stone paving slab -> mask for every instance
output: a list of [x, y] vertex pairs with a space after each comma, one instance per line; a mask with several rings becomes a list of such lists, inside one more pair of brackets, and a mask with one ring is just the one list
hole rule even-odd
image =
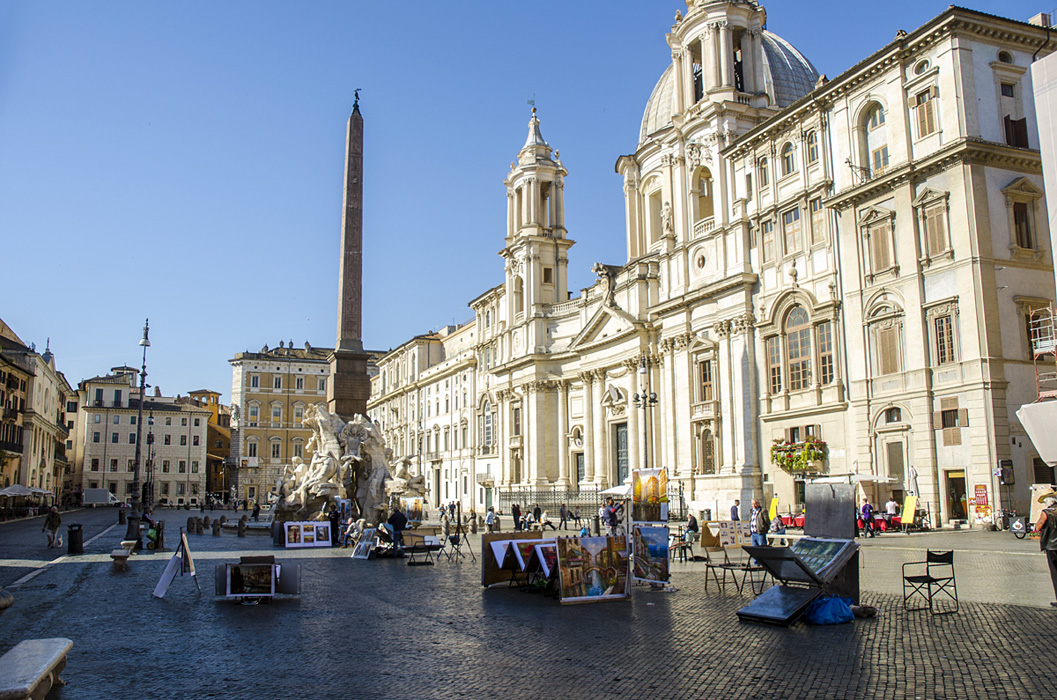
[[[1053, 639], [1057, 614], [1050, 606], [1001, 604], [964, 599], [960, 614], [939, 617], [901, 611], [901, 595], [864, 587], [863, 601], [882, 608], [881, 617], [833, 627], [814, 627], [799, 623], [787, 628], [738, 622], [734, 612], [752, 599], [732, 591], [704, 593], [703, 564], [676, 565], [671, 594], [634, 587], [630, 600], [564, 607], [552, 599], [508, 589], [480, 589], [480, 566], [472, 562], [408, 568], [402, 560], [351, 560], [348, 550], [272, 550], [256, 538], [189, 536], [204, 591], [201, 597], [188, 577], [178, 577], [163, 600], [150, 595], [171, 553], [135, 555], [126, 574], [116, 573], [103, 553], [116, 546], [121, 534], [115, 530], [98, 540], [85, 557], [65, 557], [13, 591], [16, 604], [0, 617], [0, 654], [24, 638], [64, 636], [75, 640], [64, 677], [70, 684], [48, 696], [53, 700], [92, 698], [453, 698], [542, 698], [560, 700], [611, 698], [1049, 698], [1053, 683], [1038, 677], [1038, 640]], [[244, 607], [212, 596], [212, 566], [241, 553], [270, 553], [303, 564], [303, 595]], [[864, 571], [916, 553], [924, 538], [906, 546], [874, 540], [864, 546]], [[1020, 564], [1020, 576], [1033, 575], [1039, 560], [1027, 549], [1005, 557]], [[964, 541], [967, 552], [990, 549]]]

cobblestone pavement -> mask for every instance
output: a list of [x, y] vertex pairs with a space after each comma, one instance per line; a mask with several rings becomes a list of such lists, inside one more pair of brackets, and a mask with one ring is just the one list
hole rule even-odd
[[[86, 511], [63, 517], [85, 522], [86, 555], [67, 556], [45, 548], [39, 520], [0, 524], [0, 582], [10, 586], [16, 603], [0, 617], [0, 653], [26, 638], [65, 636], [75, 641], [64, 676], [69, 685], [49, 695], [52, 700], [91, 698], [551, 698], [565, 700], [608, 698], [1028, 698], [1052, 696], [1052, 683], [1037, 676], [1039, 640], [1052, 640], [1057, 622], [1048, 575], [1036, 541], [1016, 541], [1007, 533], [962, 532], [883, 536], [862, 543], [862, 600], [883, 609], [879, 617], [830, 628], [798, 623], [789, 628], [740, 623], [734, 612], [751, 600], [748, 593], [704, 591], [703, 563], [675, 564], [672, 593], [636, 587], [628, 601], [562, 606], [553, 599], [507, 589], [480, 589], [480, 566], [469, 561], [408, 568], [402, 560], [353, 561], [346, 550], [274, 550], [266, 537], [190, 536], [203, 589], [201, 597], [189, 577], [177, 578], [163, 600], [150, 597], [169, 553], [133, 556], [128, 574], [114, 573], [108, 554], [121, 539], [125, 528], [113, 526], [113, 511]], [[282, 562], [303, 564], [303, 595], [258, 606], [240, 606], [212, 595], [212, 565], [248, 553], [274, 553]], [[959, 614], [938, 617], [901, 611], [899, 564], [921, 556], [926, 547], [955, 549], [962, 608]], [[165, 512], [170, 548], [187, 513]]]

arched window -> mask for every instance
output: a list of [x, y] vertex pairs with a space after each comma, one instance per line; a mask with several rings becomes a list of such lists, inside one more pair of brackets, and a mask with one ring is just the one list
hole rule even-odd
[[759, 172], [759, 183], [761, 188], [766, 187], [769, 183], [768, 163], [767, 158], [760, 159], [758, 168]]
[[788, 314], [785, 325], [788, 370], [789, 376], [789, 389], [793, 391], [805, 389], [809, 387], [811, 380], [811, 329], [807, 313], [801, 306], [796, 306]]
[[514, 309], [517, 314], [524, 313], [524, 291], [523, 293], [524, 284], [522, 278], [519, 276], [514, 278], [513, 293]]
[[784, 145], [781, 152], [781, 163], [782, 175], [788, 175], [796, 171], [795, 153], [793, 144], [790, 142]]
[[868, 168], [871, 176], [875, 177], [883, 174], [889, 163], [889, 152], [887, 141], [886, 115], [883, 106], [877, 102], [872, 102], [864, 110], [860, 127], [861, 140], [860, 157], [862, 165]]
[[810, 131], [807, 136], [807, 159], [809, 164], [812, 164], [818, 161], [819, 157], [819, 152], [818, 135], [816, 131]]

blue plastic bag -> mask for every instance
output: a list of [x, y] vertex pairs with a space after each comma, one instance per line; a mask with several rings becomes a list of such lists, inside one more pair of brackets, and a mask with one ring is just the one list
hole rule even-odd
[[810, 603], [806, 612], [806, 619], [808, 623], [821, 625], [830, 624], [839, 624], [854, 621], [854, 615], [851, 609], [852, 599], [838, 596], [827, 595], [819, 597]]

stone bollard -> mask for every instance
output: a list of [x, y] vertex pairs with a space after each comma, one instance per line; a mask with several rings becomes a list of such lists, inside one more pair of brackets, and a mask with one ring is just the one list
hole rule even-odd
[[186, 531], [190, 534], [194, 533], [195, 529], [195, 521], [194, 517], [188, 517], [187, 520]]
[[221, 524], [222, 525], [226, 523], [228, 519], [227, 519], [226, 515], [222, 515], [219, 520], [219, 521]]
[[248, 520], [247, 516], [243, 516], [237, 523], [237, 533], [238, 537], [245, 537]]
[[203, 534], [203, 522], [201, 517], [195, 517], [195, 534], [199, 535]]
[[165, 545], [164, 539], [165, 529], [165, 520], [157, 520], [155, 526], [157, 534], [157, 539], [155, 545], [156, 550], [163, 550]]
[[202, 518], [203, 526], [203, 527], [208, 528], [210, 527], [210, 517], [207, 515]]
[[212, 531], [213, 536], [221, 536], [221, 522], [218, 520], [214, 520], [211, 525]]

